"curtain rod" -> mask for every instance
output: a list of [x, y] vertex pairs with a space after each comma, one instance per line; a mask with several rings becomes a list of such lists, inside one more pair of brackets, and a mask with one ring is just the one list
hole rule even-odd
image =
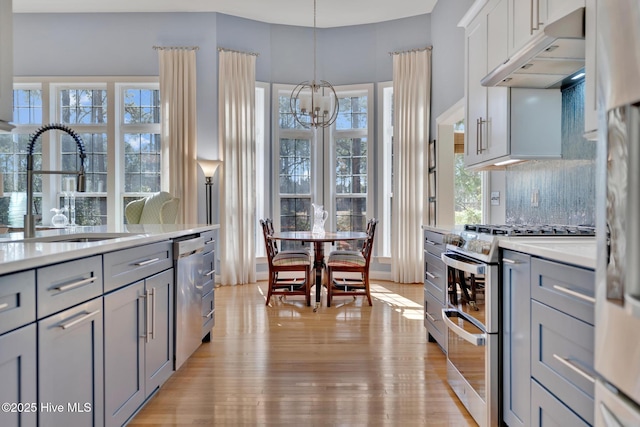
[[414, 52], [418, 52], [428, 50], [432, 50], [432, 46], [428, 46], [421, 48], [417, 48], [404, 51], [399, 51], [389, 52], [389, 55], [395, 55], [405, 53]]
[[238, 50], [230, 49], [222, 47], [218, 47], [218, 51], [221, 52], [231, 52], [249, 55], [255, 56], [259, 56], [259, 53], [247, 52], [240, 51]]
[[169, 47], [159, 46], [153, 46], [153, 49], [156, 50], [199, 50], [199, 46], [178, 46], [174, 47], [168, 46]]

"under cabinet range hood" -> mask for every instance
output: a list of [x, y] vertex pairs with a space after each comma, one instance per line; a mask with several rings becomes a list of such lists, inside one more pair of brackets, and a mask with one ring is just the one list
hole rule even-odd
[[559, 88], [564, 79], [583, 69], [585, 65], [585, 8], [581, 7], [560, 19], [545, 26], [539, 34], [535, 36], [520, 50], [510, 57], [507, 61], [496, 68], [480, 81], [483, 86], [498, 86], [532, 88]]

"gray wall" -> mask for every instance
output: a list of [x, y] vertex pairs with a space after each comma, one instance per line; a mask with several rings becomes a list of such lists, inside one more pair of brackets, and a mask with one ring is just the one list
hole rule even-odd
[[[258, 53], [256, 76], [259, 81], [294, 84], [313, 77], [313, 32], [311, 28], [269, 24], [216, 13], [111, 13], [107, 14], [14, 14], [14, 68], [16, 76], [143, 76], [158, 75], [158, 58], [151, 46], [200, 46], [197, 54], [199, 155], [211, 158], [218, 157], [217, 123], [217, 47]], [[435, 128], [435, 117], [463, 96], [464, 91], [463, 78], [464, 31], [456, 25], [473, 1], [439, 1], [433, 13], [375, 24], [317, 30], [318, 79], [325, 79], [336, 85], [390, 81], [392, 77], [392, 61], [389, 52], [433, 45], [432, 95], [432, 136]], [[204, 208], [200, 208], [200, 217], [204, 219]]]

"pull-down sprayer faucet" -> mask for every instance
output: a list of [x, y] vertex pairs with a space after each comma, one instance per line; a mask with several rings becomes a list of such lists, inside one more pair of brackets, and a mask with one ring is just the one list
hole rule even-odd
[[[77, 191], [81, 192], [85, 192], [85, 168], [84, 164], [86, 156], [84, 143], [78, 134], [68, 127], [61, 124], [48, 124], [40, 128], [30, 137], [27, 154], [27, 181], [26, 190], [27, 196], [26, 205], [26, 213], [24, 216], [24, 238], [30, 238], [35, 237], [35, 217], [33, 213], [33, 174], [74, 174], [78, 176], [77, 183]], [[44, 133], [53, 129], [64, 131], [74, 139], [80, 153], [80, 171], [47, 171], [43, 170], [37, 171], [33, 171], [33, 154], [35, 142]]]

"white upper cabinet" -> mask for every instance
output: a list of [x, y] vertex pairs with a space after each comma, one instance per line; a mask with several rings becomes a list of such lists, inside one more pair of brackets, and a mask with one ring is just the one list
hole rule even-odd
[[509, 154], [508, 140], [509, 118], [508, 104], [509, 98], [508, 88], [500, 87], [483, 87], [480, 82], [488, 72], [490, 61], [496, 66], [506, 58], [506, 25], [500, 25], [499, 19], [506, 19], [506, 0], [495, 0], [489, 2], [466, 29], [466, 109], [465, 140], [465, 165], [469, 167], [481, 164]]
[[597, 17], [596, 13], [598, 0], [587, 0], [585, 14], [585, 43], [586, 47], [585, 66], [585, 114], [584, 123], [585, 137], [588, 139], [597, 139], [598, 119], [597, 79], [597, 62], [598, 58], [597, 41]]
[[14, 127], [8, 123], [13, 120], [13, 41], [12, 16], [12, 0], [0, 0], [0, 131], [9, 131]]
[[520, 49], [530, 40], [542, 30], [544, 26], [566, 15], [580, 7], [585, 7], [585, 0], [509, 0], [509, 55], [512, 55]]
[[508, 60], [509, 56], [508, 45], [508, 0], [500, 0], [494, 5], [490, 3], [487, 15], [487, 72], [491, 71]]

